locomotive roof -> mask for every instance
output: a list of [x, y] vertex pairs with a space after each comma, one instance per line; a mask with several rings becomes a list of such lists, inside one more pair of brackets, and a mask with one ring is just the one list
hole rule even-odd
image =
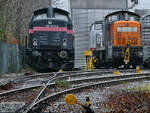
[[103, 24], [103, 23], [102, 19], [101, 21], [96, 21], [90, 25], [97, 24]]
[[150, 14], [145, 14], [147, 15], [143, 15], [142, 18], [143, 19], [149, 16], [150, 16]]
[[53, 9], [58, 12], [62, 12], [67, 15], [68, 14], [70, 13], [64, 10], [59, 8], [49, 7], [44, 7], [46, 8], [38, 9], [33, 11], [34, 14], [37, 13], [41, 12], [50, 8]]
[[137, 14], [138, 13], [127, 11], [117, 11], [112, 13], [111, 13], [105, 16], [105, 18], [106, 18], [113, 15], [120, 13], [127, 13], [138, 16], [139, 17], [141, 16]]
[[94, 24], [102, 24], [104, 22], [102, 21], [95, 21]]

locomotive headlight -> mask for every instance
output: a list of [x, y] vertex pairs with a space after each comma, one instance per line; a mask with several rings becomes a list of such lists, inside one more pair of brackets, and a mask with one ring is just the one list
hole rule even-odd
[[52, 23], [51, 19], [50, 21], [49, 19], [48, 24], [51, 25]]
[[35, 37], [33, 40], [33, 46], [37, 46], [37, 39]]
[[63, 39], [63, 46], [67, 46], [67, 39], [65, 39], [67, 38]]
[[64, 59], [64, 57], [65, 59], [68, 55], [66, 51], [61, 51], [59, 55], [60, 57]]

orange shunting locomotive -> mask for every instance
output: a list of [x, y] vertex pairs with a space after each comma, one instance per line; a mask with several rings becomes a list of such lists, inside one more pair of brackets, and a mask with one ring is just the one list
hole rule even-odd
[[111, 37], [110, 35], [112, 45], [115, 46], [126, 46], [129, 41], [130, 41], [130, 45], [133, 46], [141, 46], [140, 39], [140, 23], [135, 21], [116, 21], [118, 22], [113, 22], [115, 23], [111, 25], [111, 29], [110, 31]]
[[[118, 11], [109, 14], [105, 16], [102, 27], [102, 40], [101, 42], [103, 46], [103, 48], [98, 48], [95, 46], [93, 46], [97, 48], [92, 52], [94, 53], [93, 55], [97, 62], [94, 62], [94, 66], [97, 68], [102, 67], [100, 66], [109, 67], [116, 67], [116, 68], [123, 65], [123, 66], [128, 68], [131, 67], [135, 67], [143, 63], [143, 48], [141, 42], [141, 29], [140, 19], [141, 17], [137, 14], [133, 12], [127, 11]], [[93, 37], [91, 36], [91, 38], [95, 38]]]

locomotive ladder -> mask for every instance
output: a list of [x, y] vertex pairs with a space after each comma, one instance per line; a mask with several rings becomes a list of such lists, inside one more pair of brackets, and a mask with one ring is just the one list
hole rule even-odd
[[123, 49], [122, 54], [123, 60], [125, 64], [126, 65], [130, 63], [130, 47], [131, 43], [130, 39], [127, 43], [127, 46], [124, 48]]

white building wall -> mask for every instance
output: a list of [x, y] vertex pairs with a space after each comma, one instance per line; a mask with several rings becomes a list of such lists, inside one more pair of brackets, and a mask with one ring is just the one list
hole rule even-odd
[[74, 27], [75, 43], [75, 67], [78, 68], [84, 68], [85, 59], [84, 55], [84, 51], [87, 50], [89, 50], [90, 46], [90, 28], [91, 24], [95, 22], [96, 21], [98, 21], [103, 20], [105, 15], [109, 13], [115, 11], [113, 10], [108, 10], [92, 9], [73, 9], [72, 12]]
[[52, 7], [55, 7], [60, 8], [69, 12], [71, 11], [70, 8], [70, 0], [52, 0]]

